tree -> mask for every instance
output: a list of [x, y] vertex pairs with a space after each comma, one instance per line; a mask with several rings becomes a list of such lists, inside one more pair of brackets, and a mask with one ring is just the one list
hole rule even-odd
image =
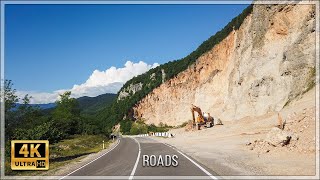
[[71, 98], [71, 92], [69, 91], [64, 92], [66, 93], [60, 94], [60, 100], [56, 101], [56, 105], [57, 105], [52, 115], [54, 120], [56, 124], [64, 134], [66, 136], [67, 136], [78, 133], [79, 131], [78, 125], [80, 118], [80, 110], [78, 102], [75, 98]]
[[19, 99], [18, 98], [16, 94], [15, 96], [16, 91], [17, 90], [12, 88], [13, 84], [11, 80], [5, 80], [4, 85], [4, 92], [5, 108], [5, 113], [6, 113], [10, 110], [15, 107], [17, 102], [18, 102]]
[[132, 121], [130, 120], [123, 120], [121, 121], [120, 122], [120, 129], [123, 134], [129, 134], [131, 129], [132, 123]]
[[63, 139], [63, 134], [55, 125], [53, 121], [48, 121], [50, 122], [45, 122], [39, 125], [35, 126], [31, 128], [16, 128], [12, 137], [12, 139], [27, 140], [49, 140], [51, 144], [52, 143], [58, 142], [59, 140]]
[[138, 122], [134, 122], [132, 125], [132, 126], [130, 130], [130, 134], [133, 135], [144, 134], [148, 133], [148, 128], [146, 124]]
[[22, 100], [22, 104], [13, 112], [15, 115], [15, 119], [20, 123], [18, 124], [23, 124], [23, 128], [33, 128], [34, 126], [42, 123], [42, 121], [40, 121], [42, 114], [41, 116], [40, 108], [36, 106], [31, 106], [30, 104], [30, 100], [32, 97], [27, 94], [20, 100]]
[[11, 80], [5, 80], [4, 85], [4, 96], [5, 114], [5, 124], [6, 140], [9, 139], [16, 124], [17, 123], [15, 118], [14, 117], [15, 114], [11, 112], [11, 109], [13, 109], [18, 101], [19, 100], [16, 94], [16, 89], [13, 89], [13, 84]]

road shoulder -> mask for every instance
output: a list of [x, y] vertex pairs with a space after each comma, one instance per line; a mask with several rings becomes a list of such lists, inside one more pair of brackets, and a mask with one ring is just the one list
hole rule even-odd
[[119, 141], [120, 140], [116, 140], [110, 144], [107, 148], [96, 153], [94, 153], [76, 158], [72, 160], [67, 164], [63, 166], [61, 166], [56, 169], [54, 169], [50, 170], [43, 174], [45, 176], [63, 176], [67, 175], [72, 172], [82, 167], [96, 159], [109, 151], [118, 145]]

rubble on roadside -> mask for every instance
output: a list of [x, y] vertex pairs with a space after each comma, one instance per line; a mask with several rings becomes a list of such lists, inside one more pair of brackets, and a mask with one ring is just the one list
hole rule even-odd
[[289, 114], [286, 119], [286, 123], [283, 130], [277, 127], [273, 127], [265, 136], [263, 139], [258, 139], [251, 141], [249, 141], [245, 144], [248, 148], [250, 150], [260, 154], [279, 151], [297, 151], [302, 153], [313, 152], [315, 151], [315, 141], [313, 129], [309, 129], [311, 123], [315, 122], [313, 116], [315, 112], [315, 107], [310, 109], [304, 109], [302, 112]]

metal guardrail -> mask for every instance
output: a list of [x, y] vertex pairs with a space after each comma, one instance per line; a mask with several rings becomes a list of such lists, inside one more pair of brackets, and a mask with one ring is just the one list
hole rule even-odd
[[156, 133], [146, 134], [140, 134], [135, 136], [140, 137], [149, 136], [164, 137], [174, 137], [174, 135], [170, 133], [166, 132], [154, 132]]

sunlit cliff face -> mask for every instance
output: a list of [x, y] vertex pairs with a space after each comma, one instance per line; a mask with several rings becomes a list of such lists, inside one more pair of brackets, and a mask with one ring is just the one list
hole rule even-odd
[[139, 102], [134, 109], [136, 117], [146, 119], [146, 123], [151, 124], [165, 123], [169, 125], [178, 125], [192, 119], [190, 108], [191, 104], [197, 105], [205, 112], [209, 112], [213, 117], [222, 119], [224, 121], [236, 120], [248, 116], [256, 116], [279, 110], [308, 90], [313, 84], [315, 76], [315, 7], [311, 5], [278, 5], [274, 6], [266, 5], [255, 5], [252, 14], [247, 17], [239, 29], [230, 33], [229, 36], [211, 50], [200, 57], [195, 64], [179, 74], [175, 78], [168, 80]]

